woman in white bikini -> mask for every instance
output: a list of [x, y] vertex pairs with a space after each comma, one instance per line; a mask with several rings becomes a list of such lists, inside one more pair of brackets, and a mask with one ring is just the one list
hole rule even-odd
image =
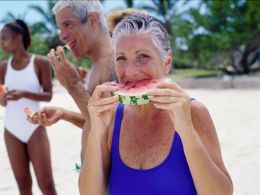
[[39, 101], [50, 101], [52, 97], [51, 68], [47, 59], [43, 57], [29, 53], [27, 50], [30, 45], [30, 34], [27, 26], [21, 19], [5, 25], [1, 31], [0, 35], [1, 39], [0, 43], [3, 51], [12, 55], [9, 59], [1, 64], [0, 69], [0, 84], [4, 84], [8, 88], [8, 92], [0, 97], [0, 101], [2, 105], [6, 105], [6, 110], [4, 122], [4, 134], [7, 151], [17, 184], [21, 195], [32, 195], [32, 180], [30, 170], [30, 162], [32, 163], [40, 190], [45, 195], [56, 195], [52, 173], [49, 141], [47, 136], [45, 127], [33, 124], [27, 121], [25, 113], [23, 111], [26, 106], [34, 110], [39, 110]]

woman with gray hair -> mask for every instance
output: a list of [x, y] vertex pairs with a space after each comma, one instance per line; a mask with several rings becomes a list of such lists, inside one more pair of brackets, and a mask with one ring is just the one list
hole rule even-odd
[[147, 194], [152, 195], [158, 194], [169, 195], [207, 195], [211, 194], [222, 195], [230, 195], [233, 191], [232, 181], [224, 165], [221, 155], [219, 142], [213, 122], [207, 109], [203, 104], [195, 100], [191, 101], [189, 95], [176, 83], [163, 80], [164, 76], [170, 71], [172, 63], [172, 55], [168, 35], [165, 28], [160, 21], [153, 17], [146, 15], [135, 15], [123, 19], [116, 27], [113, 33], [113, 44], [115, 48], [115, 68], [120, 83], [137, 83], [156, 79], [158, 82], [155, 88], [148, 92], [150, 103], [142, 105], [125, 105], [119, 102], [119, 96], [106, 97], [105, 94], [117, 91], [118, 86], [111, 83], [106, 83], [96, 87], [89, 101], [88, 107], [91, 125], [86, 150], [87, 154], [80, 174], [79, 185], [80, 193], [90, 195], [101, 195], [108, 192], [112, 195], [143, 195]]

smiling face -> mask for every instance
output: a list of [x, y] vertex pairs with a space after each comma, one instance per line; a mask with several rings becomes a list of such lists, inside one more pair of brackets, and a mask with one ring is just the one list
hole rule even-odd
[[90, 28], [89, 19], [86, 23], [82, 23], [79, 17], [74, 15], [72, 8], [68, 7], [65, 7], [65, 8], [59, 11], [56, 15], [56, 21], [57, 25], [60, 30], [60, 40], [68, 44], [73, 54], [76, 58], [82, 57], [87, 55], [88, 50], [92, 47], [93, 39], [93, 31], [92, 33], [93, 28], [91, 26]]
[[159, 51], [153, 43], [151, 35], [145, 34], [136, 34], [134, 35], [126, 35], [119, 38], [116, 44], [116, 56], [115, 58], [116, 70], [119, 81], [122, 82], [136, 81], [148, 79], [158, 79], [163, 78], [165, 74], [169, 72], [171, 65], [171, 54], [165, 59], [163, 60], [160, 55]]

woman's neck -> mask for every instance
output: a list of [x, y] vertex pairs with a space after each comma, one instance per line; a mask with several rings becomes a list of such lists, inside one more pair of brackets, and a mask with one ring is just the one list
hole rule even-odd
[[30, 53], [23, 49], [21, 50], [16, 50], [16, 51], [12, 53], [13, 58], [13, 62], [19, 62], [23, 60], [24, 59], [28, 59], [30, 55]]
[[129, 109], [133, 112], [134, 112], [136, 117], [137, 115], [139, 119], [142, 120], [153, 120], [158, 116], [164, 112], [166, 111], [159, 109], [155, 108], [152, 104], [144, 104], [146, 105], [134, 106], [128, 106], [127, 109]]

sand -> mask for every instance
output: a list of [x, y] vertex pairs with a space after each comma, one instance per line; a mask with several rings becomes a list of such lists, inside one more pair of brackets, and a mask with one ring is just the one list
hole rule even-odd
[[[260, 90], [249, 90], [237, 89], [215, 90], [193, 89], [188, 91], [191, 96], [204, 103], [208, 108], [214, 121], [218, 134], [221, 145], [222, 153], [225, 164], [233, 180], [235, 190], [233, 195], [256, 195], [260, 194], [260, 188], [259, 184], [260, 178], [260, 137], [258, 136], [260, 132], [260, 125], [259, 121], [260, 111]], [[58, 194], [63, 195], [75, 195], [79, 194], [78, 189], [78, 173], [73, 170], [76, 162], [80, 162], [79, 154], [80, 154], [81, 131], [82, 130], [66, 122], [62, 121], [48, 128], [48, 134], [51, 145], [53, 173]], [[18, 195], [18, 190], [10, 165], [5, 146], [3, 135], [3, 124], [4, 108], [0, 107], [0, 125], [1, 129], [0, 144], [0, 195]], [[52, 100], [49, 105], [60, 106], [69, 109], [78, 110], [74, 102], [62, 87], [55, 82], [54, 95]], [[35, 195], [41, 194], [38, 188], [34, 175], [33, 176], [33, 191]], [[48, 104], [44, 103], [43, 106]]]

